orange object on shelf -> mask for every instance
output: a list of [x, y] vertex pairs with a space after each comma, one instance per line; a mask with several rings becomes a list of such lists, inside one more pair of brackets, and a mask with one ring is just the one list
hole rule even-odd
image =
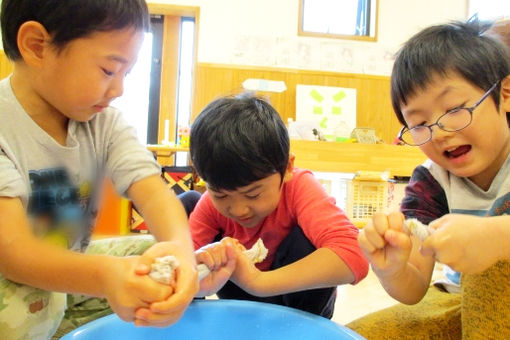
[[94, 230], [94, 234], [113, 235], [124, 235], [128, 234], [130, 230], [131, 208], [131, 202], [127, 199], [120, 196], [116, 193], [113, 185], [110, 180], [106, 180], [104, 184], [103, 193], [98, 209], [98, 214]]

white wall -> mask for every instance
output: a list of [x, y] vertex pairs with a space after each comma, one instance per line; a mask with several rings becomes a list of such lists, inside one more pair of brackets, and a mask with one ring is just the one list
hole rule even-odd
[[200, 7], [200, 19], [198, 61], [204, 63], [232, 64], [256, 66], [281, 67], [353, 73], [389, 75], [394, 54], [405, 40], [421, 29], [432, 24], [440, 23], [450, 20], [463, 19], [467, 17], [468, 0], [380, 0], [378, 20], [378, 42], [360, 42], [337, 39], [302, 37], [297, 36], [299, 0], [147, 0], [152, 3], [173, 4]]
[[421, 29], [430, 25], [458, 19], [466, 19], [468, 0], [380, 0], [378, 20], [378, 42], [361, 42], [337, 39], [302, 37], [297, 36], [299, 1], [295, 0], [149, 0], [153, 3], [174, 4], [200, 7], [200, 16], [198, 62], [211, 63], [294, 68], [342, 72], [389, 75], [394, 54], [405, 40]]

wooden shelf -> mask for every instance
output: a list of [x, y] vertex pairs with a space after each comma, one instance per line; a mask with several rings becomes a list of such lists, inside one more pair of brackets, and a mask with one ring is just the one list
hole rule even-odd
[[154, 144], [150, 144], [146, 146], [149, 151], [151, 151], [156, 158], [160, 165], [165, 166], [170, 165], [170, 166], [174, 164], [174, 155], [178, 152], [188, 152], [190, 148], [177, 145], [173, 143], [170, 145]]
[[[390, 145], [386, 144], [369, 144], [345, 143], [299, 140], [291, 140], [291, 150], [296, 156], [295, 165], [300, 168], [309, 169], [313, 171], [332, 172], [340, 172], [353, 173], [357, 171], [389, 171], [391, 176], [411, 176], [412, 172], [416, 166], [422, 163], [427, 159], [418, 147]], [[178, 151], [188, 151], [187, 147], [155, 145], [147, 145], [148, 149], [155, 153], [159, 157], [171, 157]]]
[[165, 154], [170, 154], [172, 155], [176, 153], [181, 151], [185, 152], [189, 151], [189, 148], [173, 144], [174, 145], [153, 144], [147, 144], [147, 149], [153, 152]]
[[412, 172], [416, 166], [422, 163], [427, 159], [420, 149], [416, 147], [381, 144], [367, 144], [330, 142], [299, 140], [291, 140], [291, 151], [296, 155], [295, 166], [312, 170], [312, 171], [353, 173], [357, 171], [389, 171], [391, 176], [411, 176]]

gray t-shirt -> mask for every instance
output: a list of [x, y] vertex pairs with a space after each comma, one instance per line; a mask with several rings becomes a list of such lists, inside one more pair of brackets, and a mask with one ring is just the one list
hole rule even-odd
[[42, 237], [49, 237], [74, 250], [83, 251], [88, 244], [97, 209], [97, 198], [104, 176], [110, 176], [118, 193], [124, 194], [132, 183], [151, 175], [160, 173], [160, 167], [150, 152], [138, 142], [134, 129], [124, 121], [119, 111], [113, 108], [106, 109], [87, 122], [69, 121], [66, 145], [62, 146], [35, 123], [25, 111], [13, 93], [9, 77], [0, 82], [0, 196], [9, 197], [20, 197], [26, 209], [36, 234]]
[[[13, 93], [9, 78], [0, 81], [0, 197], [19, 197], [22, 201], [35, 234], [49, 241], [76, 251], [84, 251], [88, 245], [94, 222], [101, 185], [105, 176], [111, 177], [118, 193], [124, 194], [132, 183], [149, 176], [160, 173], [160, 168], [152, 155], [137, 139], [133, 129], [123, 120], [119, 111], [113, 108], [106, 109], [87, 122], [69, 121], [66, 145], [62, 146], [37, 125], [25, 111]], [[53, 335], [63, 317], [66, 304], [65, 294], [47, 291], [9, 281], [0, 274], [0, 332], [2, 339], [47, 339]]]

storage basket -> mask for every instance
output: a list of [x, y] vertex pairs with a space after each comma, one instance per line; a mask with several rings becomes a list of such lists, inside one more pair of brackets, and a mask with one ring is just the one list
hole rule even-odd
[[388, 206], [388, 182], [385, 176], [365, 176], [360, 175], [351, 180], [348, 185], [348, 190], [346, 209], [346, 213], [351, 220], [357, 227], [362, 228], [371, 218], [374, 213], [380, 211], [384, 211]]

